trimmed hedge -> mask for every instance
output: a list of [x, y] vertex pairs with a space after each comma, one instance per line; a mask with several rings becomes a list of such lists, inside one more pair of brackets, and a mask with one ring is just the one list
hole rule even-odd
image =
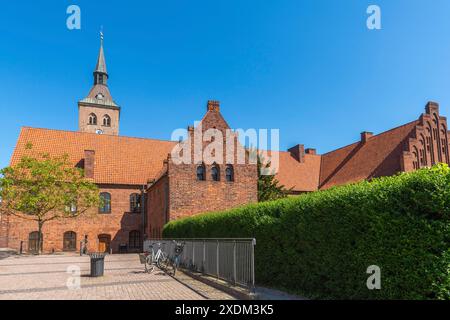
[[[225, 212], [209, 213], [168, 223], [164, 229], [164, 237], [188, 238], [197, 237], [253, 237], [257, 238], [255, 266], [257, 284], [288, 291], [310, 298], [325, 299], [450, 299], [450, 222], [450, 168], [446, 165], [439, 165], [429, 169], [424, 169], [411, 173], [376, 179], [371, 182], [363, 182], [277, 201], [246, 206]], [[368, 290], [366, 283], [369, 276], [366, 272], [370, 264], [381, 267], [381, 290]]]

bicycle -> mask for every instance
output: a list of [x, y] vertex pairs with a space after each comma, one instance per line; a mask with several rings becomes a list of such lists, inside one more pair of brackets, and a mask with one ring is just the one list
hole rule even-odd
[[142, 264], [144, 264], [146, 274], [147, 273], [152, 273], [154, 268], [154, 266], [152, 262], [152, 258], [151, 254], [147, 251], [146, 251], [143, 253], [139, 254], [140, 262]]
[[151, 253], [147, 251], [142, 254], [140, 254], [140, 257], [141, 263], [145, 265], [145, 272], [150, 273], [154, 272], [155, 265], [159, 268], [164, 270], [166, 267], [168, 259], [167, 255], [161, 250], [161, 243], [157, 243], [159, 247], [155, 254], [154, 246], [155, 244], [154, 242], [151, 246], [150, 244]]
[[185, 243], [186, 242], [178, 242], [174, 241], [175, 245], [175, 249], [174, 250], [175, 254], [174, 256], [172, 265], [173, 269], [173, 276], [177, 275], [176, 274], [176, 272], [179, 266], [180, 261], [180, 257], [184, 249]]

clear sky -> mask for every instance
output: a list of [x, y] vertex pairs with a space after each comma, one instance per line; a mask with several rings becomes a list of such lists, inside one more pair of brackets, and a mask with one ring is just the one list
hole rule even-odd
[[[1, 1], [0, 9], [0, 167], [7, 166], [22, 125], [77, 131], [77, 101], [86, 96], [92, 84], [92, 74], [98, 53], [100, 25], [104, 25], [106, 58], [110, 77], [109, 85], [114, 99], [122, 106], [121, 135], [162, 139], [169, 139], [173, 130], [186, 127], [203, 116], [207, 99], [220, 100], [222, 113], [233, 128], [280, 128], [282, 150], [301, 142], [323, 153], [359, 140], [359, 132], [367, 130], [378, 133], [418, 118], [428, 100], [439, 101], [443, 115], [450, 115], [450, 0], [339, 0], [280, 0], [274, 1], [244, 0], [96, 1]], [[382, 11], [382, 30], [368, 30], [366, 26], [367, 8], [371, 4], [378, 4]], [[69, 31], [66, 26], [66, 9], [72, 3], [81, 7], [81, 30]]]

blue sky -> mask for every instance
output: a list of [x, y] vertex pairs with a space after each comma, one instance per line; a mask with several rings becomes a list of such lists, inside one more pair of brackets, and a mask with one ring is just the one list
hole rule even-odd
[[[104, 25], [106, 58], [110, 75], [109, 85], [114, 98], [122, 106], [121, 135], [168, 139], [175, 128], [184, 128], [203, 116], [207, 99], [220, 100], [222, 112], [233, 128], [280, 128], [282, 150], [301, 142], [323, 153], [358, 140], [360, 132], [367, 130], [377, 133], [416, 119], [428, 100], [439, 101], [443, 115], [450, 115], [450, 0], [371, 0], [291, 0], [269, 1], [246, 0], [184, 1], [103, 1], [38, 1], [1, 1], [0, 10], [0, 168], [7, 165], [22, 125], [77, 131], [77, 102], [87, 94], [92, 84], [92, 75], [98, 51], [100, 26]], [[382, 30], [369, 31], [366, 27], [366, 10], [369, 4], [378, 4], [382, 11]], [[82, 12], [81, 30], [69, 31], [66, 27], [66, 8], [73, 3], [79, 5]]]

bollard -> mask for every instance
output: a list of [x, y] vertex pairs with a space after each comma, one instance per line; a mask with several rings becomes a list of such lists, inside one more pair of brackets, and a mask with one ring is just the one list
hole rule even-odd
[[23, 241], [21, 241], [20, 244], [20, 252], [19, 250], [21, 256], [23, 253]]

